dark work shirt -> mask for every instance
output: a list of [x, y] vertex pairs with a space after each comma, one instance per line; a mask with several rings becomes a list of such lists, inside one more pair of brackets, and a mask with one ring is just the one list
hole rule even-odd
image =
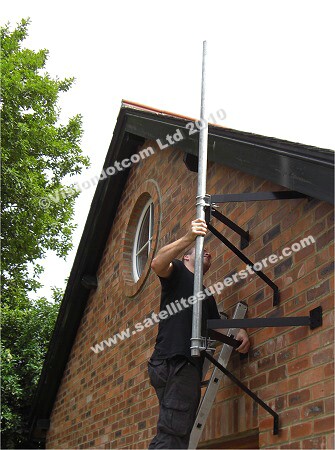
[[[187, 302], [183, 302], [190, 306], [183, 308], [181, 302], [182, 297], [186, 300], [193, 295], [194, 285], [194, 274], [188, 270], [182, 261], [174, 259], [172, 262], [173, 266], [173, 271], [169, 278], [159, 278], [161, 283], [162, 289], [160, 311], [164, 310], [169, 312], [173, 311], [171, 304], [176, 302], [178, 300], [182, 310], [175, 313], [164, 320], [160, 320], [158, 330], [154, 352], [152, 356], [153, 359], [166, 359], [178, 355], [186, 356], [189, 360], [199, 368], [201, 368], [204, 358], [192, 357], [190, 351], [192, 332], [192, 326], [193, 306]], [[202, 307], [202, 325], [201, 336], [206, 337], [206, 325], [207, 319], [220, 319], [215, 299], [211, 294], [201, 301]]]

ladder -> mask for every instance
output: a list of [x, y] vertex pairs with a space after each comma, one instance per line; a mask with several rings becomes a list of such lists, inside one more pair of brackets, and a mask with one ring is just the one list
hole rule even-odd
[[[220, 382], [224, 375], [224, 373], [216, 367], [214, 367], [213, 372], [199, 406], [194, 424], [191, 432], [189, 444], [189, 449], [196, 449], [202, 433], [203, 429], [219, 388]], [[233, 349], [234, 348], [227, 344], [223, 344], [222, 348], [218, 357], [218, 361], [222, 366], [227, 367]], [[242, 319], [245, 317], [247, 310], [247, 305], [240, 301], [236, 306], [233, 316], [233, 319]], [[226, 334], [235, 338], [239, 330], [238, 328], [230, 328]], [[206, 374], [208, 367], [204, 368], [207, 363], [207, 358], [204, 363], [203, 378]]]

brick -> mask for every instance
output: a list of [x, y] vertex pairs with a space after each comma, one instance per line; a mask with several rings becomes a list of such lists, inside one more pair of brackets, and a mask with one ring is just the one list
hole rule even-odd
[[310, 369], [302, 373], [299, 378], [301, 387], [305, 387], [319, 382], [324, 378], [324, 368], [321, 366], [316, 366], [318, 367], [313, 367]]
[[307, 296], [307, 301], [310, 302], [314, 301], [316, 299], [321, 296], [330, 292], [330, 287], [329, 280], [327, 280], [323, 282], [319, 284], [318, 284], [313, 288], [308, 291]]
[[280, 301], [282, 304], [286, 304], [288, 299], [291, 299], [293, 295], [293, 287], [291, 286], [288, 287], [283, 289], [282, 290], [280, 293]]
[[315, 209], [315, 219], [316, 221], [326, 216], [331, 212], [332, 212], [332, 207], [329, 203], [323, 202]]
[[317, 207], [320, 203], [318, 200], [311, 198], [307, 200], [307, 201], [303, 207], [303, 211], [305, 214], [310, 211]]
[[289, 345], [294, 345], [300, 341], [305, 339], [307, 338], [309, 334], [309, 330], [305, 327], [295, 327], [285, 335], [285, 340], [288, 346]]
[[250, 298], [250, 302], [252, 303], [260, 301], [264, 299], [264, 291], [263, 289], [261, 290], [253, 296]]
[[327, 217], [327, 224], [329, 227], [334, 226], [334, 208], [329, 215]]
[[305, 422], [305, 423], [294, 425], [291, 428], [291, 438], [294, 439], [305, 437], [307, 437], [311, 435], [313, 427], [313, 424], [310, 422]]
[[290, 348], [282, 351], [277, 354], [277, 361], [278, 363], [282, 363], [292, 359], [295, 355], [295, 350], [294, 348]]
[[324, 220], [315, 224], [310, 230], [310, 235], [314, 237], [315, 240], [317, 240], [321, 233], [325, 230], [326, 226], [326, 221]]
[[262, 359], [263, 360], [258, 361], [258, 369], [260, 370], [264, 370], [265, 368], [269, 368], [274, 366], [275, 362], [275, 356], [273, 355], [270, 356]]
[[325, 413], [334, 413], [334, 397], [329, 398], [324, 400], [325, 409]]
[[287, 397], [286, 395], [282, 395], [282, 396], [276, 398], [275, 401], [275, 411], [277, 412], [279, 411], [287, 408]]
[[334, 321], [334, 310], [332, 310], [328, 312], [323, 312], [323, 325], [324, 329], [326, 329], [330, 327], [333, 327]]
[[318, 275], [319, 279], [321, 279], [329, 276], [329, 275], [334, 273], [334, 261], [332, 261], [326, 264], [318, 271]]
[[273, 239], [280, 234], [280, 229], [281, 231], [280, 224], [277, 224], [276, 226], [271, 229], [271, 230], [264, 234], [263, 239], [263, 244], [265, 245]]
[[313, 437], [302, 441], [302, 448], [305, 449], [319, 449], [332, 448], [330, 447], [326, 447], [326, 437], [324, 436], [319, 436], [317, 437]]
[[[298, 378], [290, 378], [292, 379], [287, 379], [281, 380], [276, 383], [264, 387], [259, 390], [260, 394], [260, 397], [264, 400], [276, 398], [278, 394], [280, 395], [284, 393], [295, 392], [298, 388]], [[297, 397], [295, 400], [298, 401]], [[294, 394], [289, 394], [292, 395]]]
[[329, 245], [333, 242], [334, 238], [334, 229], [329, 229], [331, 230], [328, 230], [317, 239], [316, 244], [317, 251], [319, 251], [323, 248]]
[[316, 244], [307, 246], [294, 254], [294, 261], [297, 265], [300, 262], [307, 260], [307, 258], [311, 255], [315, 254], [315, 245]]
[[331, 347], [325, 348], [321, 347], [312, 357], [312, 363], [316, 365], [325, 363], [333, 361], [334, 357], [334, 349]]
[[288, 397], [289, 406], [294, 406], [304, 403], [310, 399], [310, 391], [309, 389], [305, 389], [305, 390], [300, 391], [290, 394]]
[[274, 268], [275, 279], [282, 275], [286, 272], [292, 267], [293, 263], [293, 257], [291, 256], [283, 261]]
[[310, 336], [304, 340], [298, 343], [297, 350], [297, 351], [299, 355], [303, 355], [319, 349], [320, 347], [320, 336], [319, 334], [315, 334]]
[[334, 431], [334, 417], [333, 415], [328, 417], [317, 419], [314, 422], [314, 429], [316, 433], [323, 433], [329, 431]]
[[323, 401], [317, 401], [304, 406], [302, 409], [301, 415], [303, 420], [307, 418], [309, 418], [317, 416], [324, 413], [324, 405]]
[[270, 243], [265, 246], [260, 248], [255, 254], [255, 258], [254, 256], [255, 261], [260, 262], [262, 262], [263, 267], [263, 271], [264, 270], [268, 269], [269, 266], [271, 266], [267, 258], [273, 253], [272, 246], [272, 244]]
[[260, 433], [259, 440], [260, 448], [269, 448], [268, 445], [275, 445], [275, 448], [278, 448], [278, 442], [285, 441], [287, 441], [289, 436], [289, 430], [286, 428], [281, 428], [278, 435], [275, 435], [271, 432]]
[[314, 286], [316, 285], [317, 281], [317, 275], [314, 270], [306, 276], [296, 281], [294, 285], [294, 294], [297, 295], [304, 291], [308, 290], [307, 296], [308, 295], [310, 296], [309, 301], [312, 301], [315, 297], [313, 299], [313, 294]]
[[334, 382], [333, 378], [330, 379], [322, 380], [318, 383], [310, 387], [311, 395], [312, 393], [312, 399], [317, 400], [333, 395], [334, 391]]
[[324, 368], [324, 373], [326, 378], [333, 376], [334, 376], [334, 362], [333, 362], [329, 364], [327, 364]]
[[259, 430], [262, 431], [269, 429], [271, 430], [273, 427], [273, 418], [268, 416], [265, 417], [265, 418], [259, 421]]
[[266, 376], [267, 375], [263, 374], [259, 376], [250, 380], [250, 389], [253, 390], [258, 387], [266, 385]]
[[332, 293], [328, 295], [319, 300], [319, 304], [322, 308], [323, 312], [327, 314], [327, 311], [332, 311], [334, 303], [334, 297], [333, 293]]
[[138, 429], [141, 430], [146, 428], [146, 421], [142, 421], [138, 423]]
[[281, 366], [274, 369], [269, 372], [268, 382], [269, 384], [286, 378], [287, 377], [286, 372], [286, 366]]
[[287, 227], [291, 227], [293, 224], [297, 222], [301, 215], [301, 210], [299, 209], [293, 209], [293, 210], [283, 216], [282, 221], [282, 229], [286, 229]]
[[300, 442], [296, 441], [298, 442], [290, 443], [286, 443], [280, 446], [279, 448], [282, 449], [299, 449], [301, 448], [300, 443]]
[[301, 418], [300, 415], [299, 409], [295, 407], [291, 409], [288, 409], [288, 407], [285, 407], [283, 411], [280, 412], [280, 426], [283, 427], [290, 426], [295, 423], [299, 422]]
[[330, 449], [334, 449], [335, 447], [335, 437], [333, 433], [331, 434], [326, 436], [327, 440], [327, 444], [325, 448]]

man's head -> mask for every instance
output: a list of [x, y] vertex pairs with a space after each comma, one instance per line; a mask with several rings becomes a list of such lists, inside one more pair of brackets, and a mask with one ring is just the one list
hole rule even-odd
[[[183, 258], [183, 262], [184, 264], [190, 271], [194, 273], [195, 257], [195, 246], [194, 246], [184, 253]], [[206, 250], [208, 249], [204, 248], [203, 261], [203, 273], [205, 274], [208, 270], [210, 268], [211, 262], [211, 254]]]

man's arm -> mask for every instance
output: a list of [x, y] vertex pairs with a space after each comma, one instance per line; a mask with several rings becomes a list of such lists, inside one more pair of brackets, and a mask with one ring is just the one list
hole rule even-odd
[[160, 249], [151, 264], [151, 267], [158, 276], [162, 278], [168, 278], [171, 274], [173, 270], [172, 260], [176, 258], [179, 254], [195, 241], [197, 236], [205, 236], [207, 232], [207, 227], [206, 222], [202, 219], [197, 219], [191, 222], [191, 226], [188, 232], [181, 238], [172, 243], [165, 246]]

